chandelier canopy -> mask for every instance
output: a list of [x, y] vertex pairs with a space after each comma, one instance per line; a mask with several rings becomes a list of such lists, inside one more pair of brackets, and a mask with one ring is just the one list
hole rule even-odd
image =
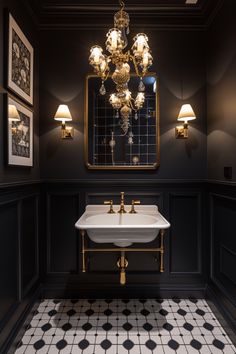
[[[131, 50], [124, 51], [128, 44], [126, 34], [129, 34], [129, 23], [130, 21], [128, 13], [124, 11], [124, 1], [119, 1], [121, 8], [114, 16], [114, 27], [107, 32], [106, 49], [110, 53], [109, 55], [103, 54], [103, 49], [97, 45], [93, 46], [90, 51], [89, 62], [93, 67], [96, 74], [101, 78], [102, 82], [99, 92], [102, 96], [106, 94], [105, 82], [110, 75], [116, 86], [116, 92], [110, 94], [109, 102], [116, 111], [116, 115], [117, 117], [121, 116], [121, 127], [124, 133], [127, 134], [130, 125], [129, 118], [133, 110], [135, 113], [135, 119], [138, 119], [137, 111], [142, 108], [145, 101], [145, 86], [143, 82], [143, 78], [147, 73], [148, 69], [152, 64], [153, 59], [151, 53], [148, 43], [148, 37], [143, 33], [139, 33], [133, 38], [134, 42]], [[130, 72], [131, 68], [129, 63], [132, 63], [136, 74], [140, 79], [138, 87], [138, 92], [135, 98], [133, 98], [128, 86], [130, 79]]]

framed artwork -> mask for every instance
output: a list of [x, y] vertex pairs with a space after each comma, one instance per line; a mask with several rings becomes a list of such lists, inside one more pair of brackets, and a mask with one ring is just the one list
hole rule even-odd
[[33, 106], [33, 79], [34, 51], [32, 46], [10, 13], [9, 15], [8, 43], [8, 77], [7, 82], [9, 90], [10, 89], [20, 97]]
[[27, 107], [12, 97], [8, 95], [7, 98], [8, 126], [8, 165], [27, 166], [33, 166], [33, 112]]

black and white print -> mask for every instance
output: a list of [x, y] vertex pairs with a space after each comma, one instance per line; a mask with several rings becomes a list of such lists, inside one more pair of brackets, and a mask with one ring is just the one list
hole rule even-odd
[[43, 299], [35, 313], [30, 323], [26, 326], [24, 336], [18, 344], [15, 354], [31, 354], [35, 353], [62, 354], [183, 354], [236, 354], [236, 349], [230, 339], [206, 301], [201, 299], [179, 299], [172, 299], [90, 299]]
[[28, 103], [33, 104], [33, 48], [19, 27], [14, 19], [10, 13], [9, 18], [9, 40], [8, 63], [8, 85], [10, 89], [11, 89], [22, 98], [28, 102]]
[[9, 96], [8, 101], [8, 108], [10, 105], [15, 107], [17, 111], [18, 115], [18, 120], [13, 119], [8, 115], [8, 161], [9, 165], [15, 165], [32, 166], [33, 162], [33, 112]]

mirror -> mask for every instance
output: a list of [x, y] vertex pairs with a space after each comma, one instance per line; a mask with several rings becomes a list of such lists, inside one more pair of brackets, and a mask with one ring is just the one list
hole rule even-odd
[[[85, 125], [85, 154], [86, 164], [89, 169], [116, 170], [137, 170], [156, 169], [159, 165], [159, 113], [158, 100], [159, 96], [158, 87], [158, 81], [156, 75], [151, 73], [143, 78], [145, 86], [145, 101], [143, 107], [137, 111], [137, 115], [133, 110], [129, 120], [129, 127], [127, 133], [123, 132], [121, 116], [112, 107], [109, 101], [110, 94], [114, 92], [114, 84], [110, 78], [105, 82], [106, 94], [102, 96], [99, 92], [101, 85], [101, 79], [94, 75], [88, 75], [86, 79]], [[129, 88], [133, 95], [136, 96], [140, 79], [137, 75], [132, 75], [129, 84]]]

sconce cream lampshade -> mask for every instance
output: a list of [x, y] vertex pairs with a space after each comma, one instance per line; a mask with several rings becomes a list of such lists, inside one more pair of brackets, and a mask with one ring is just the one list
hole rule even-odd
[[191, 105], [189, 104], [185, 104], [181, 107], [177, 120], [180, 121], [189, 122], [187, 121], [192, 120], [196, 119], [196, 116], [193, 110]]
[[175, 132], [176, 130], [176, 138], [184, 138], [184, 139], [188, 138], [188, 121], [196, 119], [196, 116], [190, 104], [184, 104], [183, 106], [182, 104], [177, 120], [185, 123], [181, 126], [177, 126]]
[[55, 114], [54, 119], [58, 121], [60, 121], [64, 123], [67, 121], [71, 121], [72, 119], [72, 117], [69, 109], [67, 105], [63, 104], [60, 104]]
[[55, 114], [54, 119], [54, 120], [62, 122], [61, 123], [61, 135], [62, 139], [72, 139], [74, 134], [73, 127], [67, 127], [65, 123], [69, 121], [72, 121], [72, 117], [69, 109], [67, 105], [63, 104], [60, 104]]
[[15, 105], [11, 104], [9, 104], [8, 107], [8, 119], [11, 121], [20, 121], [20, 118], [19, 113]]

